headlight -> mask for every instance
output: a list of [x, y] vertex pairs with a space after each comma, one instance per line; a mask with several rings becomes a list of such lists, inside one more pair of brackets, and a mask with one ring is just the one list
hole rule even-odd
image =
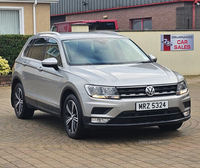
[[94, 98], [107, 99], [119, 99], [120, 97], [118, 92], [116, 88], [114, 87], [99, 86], [91, 85], [85, 85], [86, 90], [89, 95]]
[[185, 81], [178, 83], [177, 88], [177, 95], [181, 95], [187, 93], [188, 91], [187, 85]]

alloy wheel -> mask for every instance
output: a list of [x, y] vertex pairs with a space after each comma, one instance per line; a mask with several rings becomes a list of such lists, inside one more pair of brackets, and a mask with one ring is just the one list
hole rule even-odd
[[71, 133], [75, 133], [77, 131], [78, 125], [78, 110], [76, 105], [74, 101], [73, 100], [69, 100], [66, 105], [66, 111], [67, 109], [66, 115], [67, 119], [66, 117], [66, 125], [68, 129], [69, 132]]
[[20, 115], [23, 111], [23, 93], [21, 88], [19, 87], [15, 90], [14, 97], [14, 107], [17, 114], [18, 115]]

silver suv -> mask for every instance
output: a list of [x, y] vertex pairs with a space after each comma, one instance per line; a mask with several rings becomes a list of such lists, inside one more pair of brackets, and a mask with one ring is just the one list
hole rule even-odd
[[41, 110], [55, 115], [60, 118], [66, 129], [67, 134], [72, 138], [81, 138], [87, 135], [89, 129], [94, 128], [113, 127], [144, 126], [157, 126], [163, 130], [175, 130], [179, 128], [183, 122], [189, 119], [191, 109], [189, 91], [183, 76], [156, 63], [157, 58], [152, 55], [147, 55], [132, 41], [128, 38], [115, 33], [102, 32], [82, 33], [71, 33], [61, 34], [54, 32], [43, 32], [31, 37], [24, 46], [15, 62], [12, 83], [11, 101], [17, 117], [21, 119], [27, 119], [32, 117], [35, 110]]

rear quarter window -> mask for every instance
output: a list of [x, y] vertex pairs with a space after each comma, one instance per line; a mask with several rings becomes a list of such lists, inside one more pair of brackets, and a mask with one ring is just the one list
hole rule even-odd
[[27, 46], [24, 51], [24, 56], [26, 57], [30, 57], [31, 53], [30, 51], [31, 49], [32, 44], [33, 46], [34, 40], [31, 40]]

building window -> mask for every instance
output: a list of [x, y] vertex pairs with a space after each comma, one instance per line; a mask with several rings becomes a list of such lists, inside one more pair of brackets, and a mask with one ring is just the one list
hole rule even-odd
[[152, 28], [152, 19], [150, 18], [146, 18], [144, 19], [137, 19], [131, 20], [131, 29], [136, 30], [151, 30]]
[[0, 10], [0, 34], [24, 34], [24, 16], [23, 7], [2, 7], [1, 5]]

